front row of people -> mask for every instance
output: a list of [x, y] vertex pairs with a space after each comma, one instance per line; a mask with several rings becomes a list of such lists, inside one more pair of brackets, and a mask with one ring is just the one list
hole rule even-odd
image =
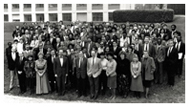
[[[76, 75], [78, 95], [79, 97], [82, 95], [87, 96], [87, 86], [86, 78], [88, 78], [90, 89], [90, 99], [97, 99], [98, 95], [100, 91], [105, 94], [108, 87], [111, 94], [111, 98], [115, 100], [116, 94], [116, 90], [118, 86], [122, 86], [124, 89], [118, 91], [126, 98], [130, 90], [133, 91], [136, 97], [140, 97], [141, 92], [145, 91], [145, 97], [148, 98], [149, 91], [150, 85], [151, 87], [151, 82], [154, 78], [154, 72], [156, 68], [155, 63], [153, 58], [149, 56], [148, 52], [145, 51], [141, 62], [138, 59], [138, 57], [135, 53], [131, 62], [126, 58], [126, 53], [122, 52], [119, 53], [119, 59], [115, 59], [113, 53], [109, 53], [105, 55], [104, 53], [99, 54], [100, 58], [97, 55], [97, 48], [93, 48], [95, 49], [91, 51], [91, 58], [85, 58], [83, 53], [79, 52], [77, 57], [74, 61], [74, 65], [76, 69]], [[33, 61], [33, 56], [28, 54], [28, 58], [24, 58], [22, 53], [18, 55], [15, 48], [13, 46], [11, 55], [12, 61], [16, 64], [14, 68], [12, 66], [11, 71], [17, 71], [19, 81], [20, 89], [20, 93], [22, 94], [26, 92], [28, 87], [31, 95], [35, 90], [37, 95], [43, 94], [47, 94], [55, 88], [59, 96], [64, 95], [66, 90], [65, 84], [67, 80], [69, 64], [68, 57], [66, 57], [64, 53], [67, 53], [63, 49], [59, 49], [58, 53], [58, 57], [55, 56], [55, 52], [53, 49], [51, 52], [51, 56], [45, 60], [42, 52], [38, 52], [38, 59], [35, 61]], [[13, 87], [13, 80], [10, 84], [10, 89], [14, 88]], [[14, 72], [12, 76], [14, 77]], [[36, 90], [34, 89], [36, 85]]]

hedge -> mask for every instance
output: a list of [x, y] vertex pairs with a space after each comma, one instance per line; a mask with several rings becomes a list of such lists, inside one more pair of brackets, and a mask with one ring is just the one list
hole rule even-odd
[[174, 13], [173, 9], [169, 9], [165, 10], [163, 9], [159, 9], [161, 10], [117, 10], [113, 12], [113, 21], [116, 22], [143, 22], [151, 23], [166, 22], [171, 22], [173, 21]]

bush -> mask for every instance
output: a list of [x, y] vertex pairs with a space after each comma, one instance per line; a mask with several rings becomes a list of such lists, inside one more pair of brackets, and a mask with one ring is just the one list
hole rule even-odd
[[164, 22], [171, 22], [173, 21], [174, 13], [173, 9], [169, 9], [165, 10], [117, 10], [113, 12], [113, 21], [116, 22], [143, 22], [153, 23]]

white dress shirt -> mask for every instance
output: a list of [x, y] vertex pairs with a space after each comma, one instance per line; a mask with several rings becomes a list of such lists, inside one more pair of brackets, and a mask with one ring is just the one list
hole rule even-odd
[[63, 58], [60, 58], [60, 61], [62, 67], [63, 65]]
[[17, 52], [20, 53], [18, 54], [23, 53], [23, 43], [18, 43], [17, 46]]
[[16, 54], [17, 53], [13, 52], [11, 54], [12, 56], [12, 58], [15, 62], [16, 58]]

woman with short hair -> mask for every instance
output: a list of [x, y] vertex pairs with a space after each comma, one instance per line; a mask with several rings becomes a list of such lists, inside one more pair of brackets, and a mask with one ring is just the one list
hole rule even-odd
[[46, 69], [47, 71], [47, 61], [44, 59], [43, 58], [44, 54], [43, 56], [43, 53], [39, 52], [38, 55], [38, 57], [39, 59], [35, 61], [35, 65], [36, 77], [36, 94], [45, 94], [49, 93], [50, 89], [50, 87], [48, 79]]

